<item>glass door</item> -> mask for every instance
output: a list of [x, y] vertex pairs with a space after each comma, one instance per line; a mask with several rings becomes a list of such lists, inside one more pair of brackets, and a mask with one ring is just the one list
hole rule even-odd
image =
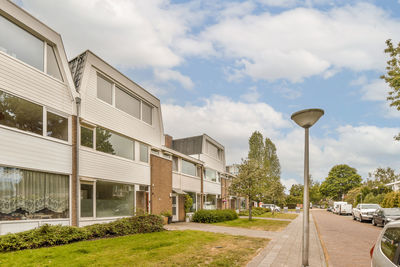
[[173, 195], [172, 198], [172, 220], [174, 221], [178, 221], [179, 219], [178, 212], [179, 214], [178, 207], [178, 195]]
[[81, 183], [80, 198], [80, 213], [81, 217], [94, 217], [93, 210], [94, 212], [94, 199], [93, 195], [94, 193], [94, 189], [93, 191], [94, 186], [93, 184], [85, 183]]

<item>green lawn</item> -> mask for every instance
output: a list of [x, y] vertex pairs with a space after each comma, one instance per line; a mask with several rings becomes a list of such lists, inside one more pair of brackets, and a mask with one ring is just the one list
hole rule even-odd
[[166, 231], [157, 233], [143, 234], [89, 241], [84, 241], [61, 246], [5, 253], [0, 253], [0, 266], [6, 266], [129, 266], [243, 266], [256, 254], [257, 250], [263, 247], [268, 243], [267, 239], [243, 237], [196, 231]]
[[262, 217], [271, 218], [288, 219], [293, 219], [297, 218], [298, 214], [286, 213], [279, 213], [275, 212], [273, 215], [272, 212], [268, 212], [263, 214], [254, 216], [252, 217]]
[[235, 227], [239, 227], [252, 229], [256, 230], [275, 231], [279, 231], [285, 228], [290, 222], [290, 221], [267, 220], [259, 219], [254, 219], [250, 220], [242, 218], [240, 218], [235, 220], [216, 223], [213, 224], [215, 225], [224, 226]]

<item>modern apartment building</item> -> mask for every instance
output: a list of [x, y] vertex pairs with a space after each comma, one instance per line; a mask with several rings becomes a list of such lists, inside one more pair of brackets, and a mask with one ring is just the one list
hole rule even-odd
[[173, 149], [197, 159], [203, 162], [203, 170], [201, 174], [203, 176], [202, 183], [201, 192], [203, 196], [201, 205], [203, 209], [222, 209], [221, 188], [221, 178], [225, 173], [225, 150], [223, 146], [206, 134], [203, 135], [179, 139], [174, 139], [172, 142]]
[[136, 213], [147, 212], [157, 214], [167, 211], [172, 212], [174, 221], [185, 221], [185, 195], [191, 196], [193, 203], [190, 212], [202, 209], [233, 208], [227, 188], [231, 175], [225, 172], [225, 148], [206, 134], [198, 136], [174, 140], [164, 133], [160, 100], [93, 53], [89, 49], [68, 62], [62, 41], [61, 36], [10, 1], [0, 0], [0, 234], [22, 231], [46, 224], [57, 224], [81, 226], [107, 222]]
[[24, 230], [39, 226], [44, 223], [68, 225], [72, 223], [72, 185], [74, 173], [73, 159], [74, 143], [73, 128], [76, 112], [74, 101], [77, 96], [60, 35], [11, 2], [0, 0], [0, 7], [0, 234]]

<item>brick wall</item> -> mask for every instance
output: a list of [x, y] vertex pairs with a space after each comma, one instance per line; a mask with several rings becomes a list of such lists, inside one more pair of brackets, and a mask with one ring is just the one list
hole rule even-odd
[[168, 135], [165, 135], [165, 147], [172, 149], [172, 143], [173, 139], [172, 136]]
[[150, 206], [152, 214], [159, 214], [164, 211], [168, 211], [172, 213], [172, 201], [170, 195], [172, 192], [172, 163], [171, 161], [154, 155], [150, 155], [151, 173], [151, 185], [150, 189], [151, 195], [151, 204]]
[[185, 221], [185, 216], [186, 216], [184, 207], [185, 197], [184, 195], [179, 195], [179, 199], [178, 210], [179, 208], [178, 219], [180, 221]]

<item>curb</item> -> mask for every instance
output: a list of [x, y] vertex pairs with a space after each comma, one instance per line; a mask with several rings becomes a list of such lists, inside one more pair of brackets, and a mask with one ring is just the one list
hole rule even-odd
[[322, 247], [325, 258], [325, 262], [327, 267], [332, 266], [333, 266], [330, 261], [329, 255], [327, 249], [323, 240], [321, 236], [319, 228], [317, 222], [313, 213], [311, 213], [313, 218], [314, 224], [316, 228], [318, 237], [320, 241], [320, 243]]

